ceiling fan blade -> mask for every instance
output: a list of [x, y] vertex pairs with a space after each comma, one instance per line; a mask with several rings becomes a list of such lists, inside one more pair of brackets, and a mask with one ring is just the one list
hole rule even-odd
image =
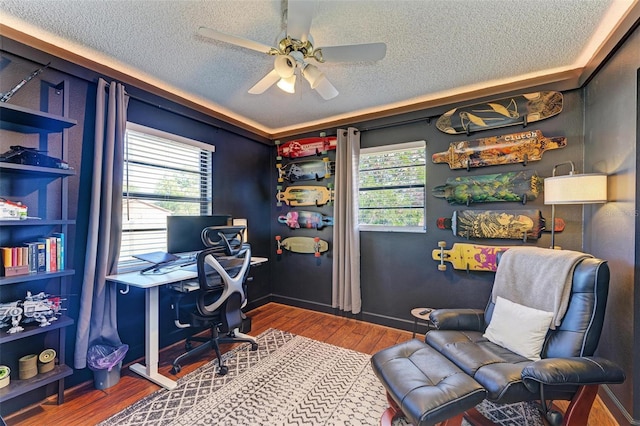
[[335, 87], [329, 81], [326, 77], [322, 77], [315, 88], [318, 93], [323, 99], [328, 100], [335, 98], [339, 93]]
[[360, 62], [377, 61], [383, 59], [386, 54], [386, 43], [368, 43], [366, 44], [361, 44], [338, 46], [323, 47], [315, 50], [320, 50], [322, 59], [322, 62]]
[[302, 41], [307, 41], [312, 19], [316, 8], [316, 1], [302, 0], [288, 0], [287, 21], [287, 35], [294, 39]]
[[248, 93], [253, 94], [262, 94], [274, 84], [280, 80], [280, 76], [278, 74], [275, 69], [274, 69], [259, 81], [255, 85], [249, 89]]
[[197, 31], [200, 36], [211, 39], [224, 42], [260, 52], [265, 53], [269, 53], [272, 48], [264, 44], [247, 39], [224, 33], [206, 27], [200, 26]]

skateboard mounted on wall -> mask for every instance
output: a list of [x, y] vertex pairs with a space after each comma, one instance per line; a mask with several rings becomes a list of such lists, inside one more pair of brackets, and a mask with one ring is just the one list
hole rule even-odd
[[307, 186], [303, 185], [299, 186], [290, 186], [283, 190], [281, 185], [277, 186], [278, 191], [276, 195], [277, 202], [277, 206], [281, 206], [283, 202], [290, 206], [320, 206], [334, 202], [334, 192], [333, 185], [330, 184], [325, 187], [321, 186]]
[[447, 178], [445, 184], [437, 186], [432, 189], [432, 195], [446, 200], [451, 204], [469, 205], [473, 203], [502, 202], [520, 202], [525, 205], [527, 201], [535, 200], [541, 192], [543, 180], [537, 175], [536, 171], [519, 171], [493, 174]]
[[526, 126], [530, 123], [550, 118], [560, 113], [563, 107], [563, 94], [556, 91], [542, 91], [513, 96], [476, 104], [454, 108], [446, 112], [436, 121], [436, 126], [440, 131], [450, 134], [470, 134], [477, 131], [493, 129], [516, 125]]
[[319, 136], [321, 137], [312, 137], [293, 140], [282, 143], [279, 141], [274, 141], [277, 149], [277, 160], [280, 161], [283, 157], [290, 158], [296, 158], [324, 154], [330, 150], [335, 150], [337, 146], [337, 137]]
[[432, 259], [440, 262], [438, 265], [438, 271], [444, 271], [448, 268], [444, 261], [449, 262], [455, 270], [478, 271], [486, 271], [495, 272], [497, 269], [497, 253], [506, 251], [513, 246], [495, 246], [466, 243], [454, 243], [450, 250], [446, 250], [446, 241], [438, 241], [438, 248], [432, 251]]
[[526, 166], [529, 161], [540, 161], [544, 151], [566, 147], [567, 142], [565, 137], [545, 137], [539, 130], [504, 135], [451, 143], [447, 151], [432, 154], [432, 162], [437, 163], [447, 163], [451, 169], [471, 168], [505, 164], [522, 163]]
[[288, 225], [292, 229], [307, 228], [320, 229], [326, 226], [333, 226], [333, 217], [328, 216], [318, 212], [299, 210], [289, 211], [286, 215], [280, 215], [277, 222]]
[[303, 180], [315, 180], [319, 181], [326, 178], [330, 178], [335, 172], [335, 162], [330, 160], [327, 156], [321, 160], [296, 161], [285, 164], [279, 163], [275, 165], [278, 171], [278, 182], [288, 181], [289, 182], [293, 182]]
[[279, 235], [275, 237], [277, 246], [276, 254], [280, 255], [283, 253], [283, 249], [296, 253], [309, 254], [314, 254], [315, 257], [320, 257], [322, 253], [328, 251], [328, 245], [327, 241], [322, 240], [318, 237], [290, 237], [283, 239]]
[[[440, 217], [436, 222], [439, 229], [451, 229], [454, 235], [465, 238], [509, 239], [532, 240], [538, 240], [546, 227], [546, 222], [540, 210], [529, 209], [531, 210], [462, 210], [454, 211], [451, 218]], [[563, 219], [555, 218], [555, 232], [561, 232], [565, 225]]]

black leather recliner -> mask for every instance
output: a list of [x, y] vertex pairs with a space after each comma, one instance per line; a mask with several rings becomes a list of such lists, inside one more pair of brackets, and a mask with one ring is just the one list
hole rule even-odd
[[[192, 292], [182, 292], [176, 291], [172, 306], [175, 312], [175, 325], [180, 328], [190, 328], [194, 331], [185, 343], [186, 352], [173, 360], [172, 374], [177, 374], [181, 369], [180, 363], [183, 359], [203, 350], [214, 349], [218, 361], [218, 372], [221, 376], [227, 373], [228, 367], [223, 364], [219, 344], [245, 342], [251, 344], [251, 350], [257, 350], [258, 346], [256, 339], [243, 333], [250, 332], [250, 319], [244, 315], [242, 309], [246, 303], [246, 285], [251, 259], [251, 249], [249, 243], [243, 243], [241, 237], [243, 227], [220, 227], [206, 227], [202, 233], [202, 240], [209, 247], [197, 254], [197, 265], [199, 290]], [[209, 338], [195, 335], [206, 329], [210, 330]], [[191, 346], [194, 341], [203, 343], [195, 347]]]
[[[485, 310], [465, 309], [439, 309], [432, 312], [429, 317], [437, 329], [427, 332], [424, 344], [436, 351], [436, 357], [443, 356], [486, 390], [486, 399], [499, 405], [525, 401], [540, 401], [541, 410], [551, 424], [585, 425], [599, 384], [624, 382], [625, 375], [622, 369], [610, 361], [593, 356], [597, 346], [603, 325], [609, 285], [609, 270], [606, 262], [598, 259], [588, 258], [580, 261], [574, 269], [568, 306], [560, 325], [554, 330], [550, 329], [545, 337], [540, 360], [532, 361], [490, 341], [483, 335], [492, 317], [495, 304], [490, 300]], [[416, 364], [396, 363], [403, 369], [394, 371], [387, 359], [404, 357], [405, 348], [376, 359], [377, 353], [372, 360], [374, 370], [385, 386], [391, 403], [401, 410], [408, 400], [408, 393], [398, 396], [396, 377], [403, 375], [403, 381], [407, 380], [406, 366]], [[548, 400], [567, 400], [571, 402], [564, 416], [547, 403]], [[428, 370], [432, 357], [416, 367], [423, 372]], [[475, 408], [467, 411], [469, 418], [478, 418], [479, 414]], [[451, 401], [462, 396], [453, 393]]]

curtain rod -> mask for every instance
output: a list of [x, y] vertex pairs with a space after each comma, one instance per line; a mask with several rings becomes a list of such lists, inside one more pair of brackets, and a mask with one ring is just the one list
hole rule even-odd
[[419, 122], [424, 121], [428, 124], [430, 123], [431, 119], [437, 117], [437, 115], [433, 115], [431, 116], [426, 116], [395, 122], [368, 127], [364, 128], [360, 130], [362, 132], [378, 130], [396, 127], [400, 126]]

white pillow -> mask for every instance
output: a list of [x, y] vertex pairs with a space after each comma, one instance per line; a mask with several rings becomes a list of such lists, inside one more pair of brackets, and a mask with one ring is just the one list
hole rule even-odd
[[540, 354], [545, 337], [549, 329], [553, 316], [553, 312], [548, 312], [524, 306], [498, 296], [495, 305], [491, 320], [483, 336], [493, 343], [504, 347], [522, 356], [535, 361], [541, 359]]

